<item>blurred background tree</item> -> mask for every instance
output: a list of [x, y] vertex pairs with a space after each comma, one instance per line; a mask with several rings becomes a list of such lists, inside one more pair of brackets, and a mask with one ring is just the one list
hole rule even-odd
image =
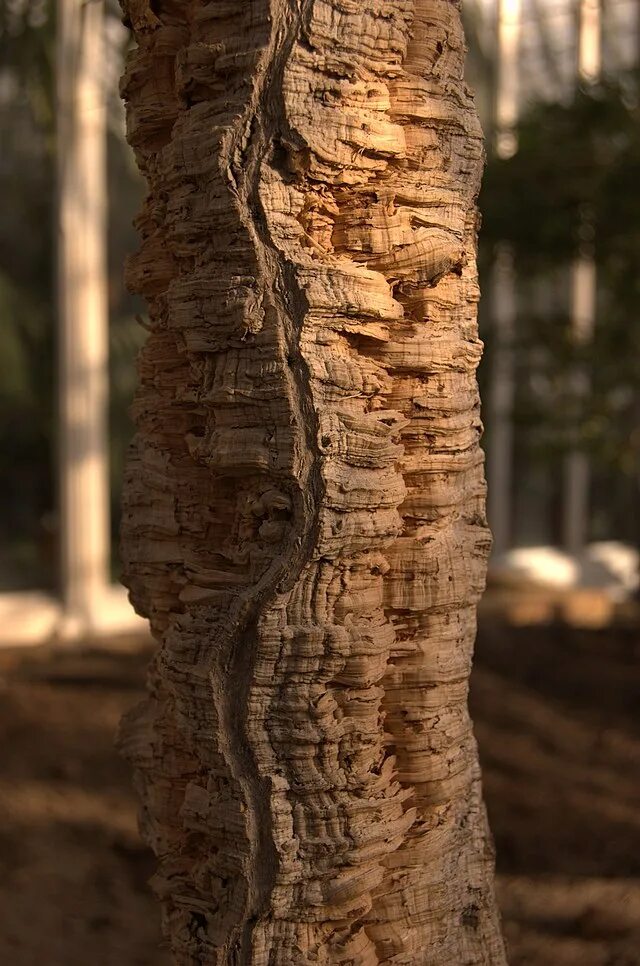
[[[514, 348], [517, 376], [514, 416], [520, 468], [535, 466], [552, 477], [569, 445], [588, 451], [594, 473], [593, 537], [640, 541], [636, 520], [640, 454], [640, 277], [636, 268], [640, 261], [640, 111], [638, 100], [638, 74], [631, 72], [579, 90], [569, 102], [532, 104], [518, 126], [518, 151], [508, 160], [489, 155], [482, 193], [481, 272], [486, 278], [496, 246], [507, 241], [513, 250], [519, 297], [517, 337]], [[594, 256], [598, 275], [597, 313], [593, 339], [581, 343], [572, 338], [567, 280], [570, 265], [580, 253]], [[575, 394], [571, 376], [578, 369], [589, 373], [589, 393]], [[491, 352], [491, 332], [487, 329], [487, 352]]]
[[[486, 400], [494, 341], [488, 269], [498, 244], [508, 242], [514, 253], [517, 276], [516, 396], [515, 401], [515, 541], [520, 542], [559, 542], [561, 506], [560, 468], [564, 452], [573, 443], [589, 451], [593, 471], [591, 537], [637, 541], [638, 460], [640, 447], [640, 374], [638, 369], [640, 284], [637, 268], [640, 252], [640, 136], [637, 74], [617, 72], [601, 84], [565, 96], [574, 85], [575, 68], [565, 70], [565, 95], [560, 96], [562, 73], [554, 46], [560, 35], [541, 17], [526, 24], [522, 38], [540, 35], [539, 75], [554, 82], [546, 93], [539, 89], [518, 127], [518, 152], [506, 161], [490, 153], [481, 200], [484, 224], [481, 236], [480, 261], [484, 295], [479, 312], [488, 355], [479, 375]], [[55, 587], [57, 532], [55, 454], [56, 432], [55, 190], [55, 0], [0, 0], [0, 187], [3, 203], [0, 221], [0, 588]], [[116, 547], [123, 457], [131, 431], [127, 411], [135, 382], [134, 358], [145, 332], [134, 320], [141, 306], [123, 289], [123, 259], [137, 244], [131, 224], [143, 189], [124, 139], [124, 122], [117, 81], [128, 41], [115, 0], [108, 0], [105, 17], [104, 80], [108, 103], [109, 284], [110, 320], [110, 452], [112, 535]], [[483, 4], [464, 2], [470, 51], [469, 72], [488, 134], [496, 79], [492, 20], [477, 16]], [[593, 341], [579, 346], [571, 336], [568, 269], [577, 252], [592, 250], [598, 269], [597, 319]], [[570, 376], [579, 365], [590, 372], [589, 394], [577, 399]], [[487, 443], [491, 443], [491, 421], [487, 419]]]
[[[4, 201], [0, 221], [0, 534], [0, 587], [7, 589], [38, 587], [53, 589], [56, 582], [57, 530], [55, 452], [56, 427], [55, 166], [55, 2], [51, 0], [0, 0], [0, 193]], [[124, 453], [131, 431], [127, 411], [135, 383], [134, 357], [145, 333], [133, 318], [141, 306], [123, 289], [122, 266], [126, 253], [135, 249], [136, 239], [131, 223], [143, 188], [124, 137], [124, 120], [117, 82], [128, 37], [120, 22], [120, 9], [114, 1], [105, 8], [104, 80], [108, 107], [108, 254], [110, 331], [110, 462], [113, 543], [117, 543], [118, 512]]]

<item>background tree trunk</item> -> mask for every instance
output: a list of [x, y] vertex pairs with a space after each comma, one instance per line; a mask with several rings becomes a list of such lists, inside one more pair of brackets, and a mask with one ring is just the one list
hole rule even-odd
[[159, 646], [150, 674], [148, 700], [125, 724], [122, 743], [137, 767], [144, 832], [160, 860], [155, 882], [175, 960], [181, 964], [501, 964], [504, 958], [492, 888], [492, 849], [481, 798], [476, 750], [466, 705], [477, 598], [483, 587], [489, 540], [486, 524], [475, 369], [482, 349], [476, 333], [475, 204], [482, 164], [481, 132], [462, 76], [464, 48], [457, 3], [450, 0], [216, 0], [128, 0], [127, 14], [138, 40], [123, 81], [131, 142], [150, 189], [139, 221], [142, 247], [129, 266], [131, 285], [148, 299], [151, 332], [140, 361], [140, 388], [134, 408], [138, 431], [129, 462], [124, 529], [126, 581], [137, 609], [149, 617]]

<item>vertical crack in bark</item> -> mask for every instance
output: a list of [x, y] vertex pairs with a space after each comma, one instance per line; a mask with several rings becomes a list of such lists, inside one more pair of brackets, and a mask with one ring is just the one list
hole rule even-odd
[[292, 481], [297, 489], [293, 498], [293, 518], [297, 525], [284, 555], [275, 560], [238, 609], [245, 612], [229, 615], [237, 630], [229, 642], [229, 654], [219, 681], [212, 675], [212, 685], [221, 725], [221, 737], [225, 742], [225, 757], [245, 796], [248, 832], [252, 845], [248, 872], [249, 887], [241, 935], [231, 947], [239, 965], [252, 962], [252, 934], [258, 920], [268, 914], [278, 861], [273, 835], [270, 806], [270, 776], [261, 775], [252, 750], [247, 718], [260, 615], [275, 594], [286, 592], [297, 581], [315, 546], [318, 526], [318, 511], [322, 498], [322, 480], [317, 463], [317, 419], [309, 382], [309, 372], [300, 349], [300, 325], [308, 307], [291, 266], [286, 264], [272, 241], [260, 198], [261, 167], [272, 154], [283, 112], [275, 109], [282, 101], [281, 89], [283, 69], [299, 31], [299, 18], [288, 18], [286, 4], [271, 4], [271, 35], [256, 70], [257, 81], [248, 108], [229, 134], [227, 145], [221, 152], [239, 205], [241, 219], [253, 241], [264, 300], [274, 311], [283, 337], [283, 369], [288, 385], [287, 394], [295, 436], [296, 456]]

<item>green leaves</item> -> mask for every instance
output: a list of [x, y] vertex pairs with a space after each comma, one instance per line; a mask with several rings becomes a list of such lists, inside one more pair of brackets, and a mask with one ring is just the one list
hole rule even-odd
[[635, 93], [636, 78], [628, 77], [621, 81], [610, 81], [592, 88], [578, 90], [569, 104], [540, 104], [531, 108], [524, 116], [518, 130], [519, 150], [510, 160], [489, 157], [481, 198], [485, 243], [508, 241], [512, 244], [516, 258], [529, 267], [545, 268], [569, 261], [583, 248], [596, 242], [596, 259], [605, 261], [612, 253], [613, 243], [628, 251], [630, 235], [640, 232], [640, 202], [632, 188], [640, 173], [640, 113]]
[[[480, 202], [483, 215], [480, 262], [486, 277], [496, 243], [507, 241], [513, 250], [520, 296], [514, 349], [517, 372], [516, 423], [526, 434], [529, 448], [545, 459], [556, 456], [570, 444], [584, 448], [600, 466], [614, 472], [637, 473], [640, 445], [637, 428], [640, 412], [640, 209], [640, 115], [637, 73], [577, 91], [571, 103], [534, 105], [524, 116], [518, 130], [519, 150], [509, 161], [490, 156]], [[597, 264], [598, 292], [595, 330], [589, 343], [581, 346], [572, 341], [569, 292], [570, 266], [579, 254], [592, 256]], [[575, 372], [587, 374], [588, 392], [575, 394]], [[488, 352], [492, 350], [490, 330], [487, 334]]]

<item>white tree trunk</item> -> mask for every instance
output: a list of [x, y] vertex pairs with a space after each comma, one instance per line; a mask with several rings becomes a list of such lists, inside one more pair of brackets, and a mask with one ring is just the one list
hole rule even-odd
[[59, 375], [58, 379], [61, 578], [64, 613], [63, 634], [81, 634], [91, 630], [109, 577], [108, 455], [107, 436], [108, 323], [106, 271], [106, 148], [104, 91], [102, 81], [102, 5], [101, 1], [59, 0], [57, 34], [58, 288]]
[[[563, 541], [566, 551], [576, 556], [583, 551], [589, 536], [590, 486], [591, 480], [590, 462], [587, 454], [578, 448], [568, 451], [565, 462], [563, 513]], [[597, 292], [597, 276], [591, 243], [587, 243], [571, 267], [571, 334], [576, 345], [583, 345], [591, 341], [595, 324]], [[577, 46], [578, 60], [577, 69], [579, 84], [593, 84], [599, 80], [601, 68], [601, 0], [579, 0]], [[572, 390], [579, 403], [584, 403], [589, 391], [589, 373], [582, 368], [572, 373]], [[583, 218], [588, 227], [588, 212]]]

